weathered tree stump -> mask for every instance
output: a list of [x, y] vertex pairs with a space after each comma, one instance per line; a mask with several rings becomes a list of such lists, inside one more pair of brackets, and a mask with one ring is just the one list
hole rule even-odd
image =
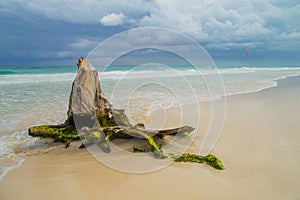
[[[132, 125], [129, 121], [123, 110], [119, 109], [114, 109], [105, 96], [101, 89], [98, 72], [87, 59], [80, 58], [78, 62], [78, 73], [73, 83], [69, 101], [69, 108], [67, 114], [67, 118], [64, 124], [58, 125], [46, 125], [31, 127], [28, 131], [32, 137], [52, 138], [57, 142], [64, 142], [67, 148], [72, 141], [81, 139], [83, 144], [79, 147], [85, 147], [92, 144], [98, 144], [103, 151], [108, 153], [110, 152], [109, 143], [116, 138], [121, 138], [128, 139], [137, 137], [146, 139], [153, 153], [156, 158], [172, 158], [178, 162], [187, 162], [206, 163], [217, 169], [225, 169], [222, 163], [218, 158], [213, 155], [201, 156], [190, 154], [184, 154], [179, 156], [169, 155], [164, 155], [161, 149], [155, 140], [158, 138], [162, 138], [166, 135], [174, 135], [178, 134], [187, 135], [195, 129], [189, 126], [185, 126], [177, 128], [164, 130], [146, 130], [143, 124]], [[144, 152], [148, 151], [137, 146], [133, 146], [133, 152]]]

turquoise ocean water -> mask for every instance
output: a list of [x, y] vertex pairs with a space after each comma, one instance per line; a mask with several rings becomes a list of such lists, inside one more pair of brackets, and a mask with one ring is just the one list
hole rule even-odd
[[[216, 69], [204, 68], [200, 72], [190, 67], [179, 66], [175, 67], [166, 67], [152, 64], [141, 68], [137, 68], [130, 66], [116, 66], [107, 68], [104, 72], [99, 72], [102, 88], [107, 97], [110, 99], [115, 108], [124, 108], [133, 122], [143, 120], [141, 113], [148, 113], [156, 109], [157, 106], [164, 109], [197, 101], [215, 100], [230, 95], [256, 92], [268, 88], [277, 86], [277, 81], [286, 77], [300, 75], [300, 67], [290, 67], [286, 66], [280, 67], [235, 67], [229, 66]], [[64, 122], [68, 106], [68, 101], [71, 88], [72, 82], [76, 75], [77, 67], [73, 66], [43, 67], [0, 67], [0, 177], [0, 181], [9, 170], [22, 164], [27, 155], [30, 154], [30, 150], [36, 146], [42, 146], [41, 140], [27, 136], [27, 128], [34, 125], [45, 124], [55, 124]], [[210, 84], [206, 85], [208, 79]], [[222, 80], [220, 84], [220, 76]]]

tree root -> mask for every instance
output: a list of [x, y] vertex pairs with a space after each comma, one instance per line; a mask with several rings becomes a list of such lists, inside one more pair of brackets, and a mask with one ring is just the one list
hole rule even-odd
[[144, 127], [140, 124], [137, 126], [125, 126], [103, 127], [98, 127], [90, 129], [88, 128], [83, 128], [81, 134], [77, 134], [76, 129], [71, 126], [66, 125], [62, 124], [57, 126], [49, 125], [45, 125], [28, 128], [30, 129], [28, 131], [31, 136], [35, 137], [52, 138], [58, 142], [62, 142], [66, 143], [66, 147], [69, 146], [70, 142], [74, 140], [82, 139], [82, 145], [79, 147], [87, 146], [91, 144], [98, 144], [101, 149], [108, 154], [111, 151], [109, 147], [109, 142], [116, 138], [130, 139], [131, 138], [142, 138], [146, 139], [153, 153], [156, 158], [165, 158], [160, 148], [155, 141], [156, 138], [162, 138], [166, 135], [170, 135], [181, 134], [185, 135], [189, 133], [195, 129], [188, 126], [184, 126], [179, 128], [163, 130], [145, 130], [140, 127]]
[[[63, 124], [61, 125], [45, 125], [33, 127], [29, 128], [29, 135], [34, 137], [53, 138], [57, 142], [62, 142], [66, 144], [67, 148], [72, 140], [79, 140], [81, 137], [82, 143], [80, 148], [86, 147], [92, 144], [98, 144], [101, 149], [106, 153], [111, 152], [109, 145], [112, 140], [116, 138], [128, 139], [133, 138], [141, 138], [146, 139], [155, 158], [162, 159], [170, 158], [175, 160], [175, 162], [205, 163], [217, 169], [221, 170], [225, 169], [225, 168], [220, 159], [213, 155], [201, 156], [193, 154], [183, 154], [180, 156], [176, 156], [172, 154], [168, 154], [166, 155], [162, 152], [161, 147], [154, 141], [158, 138], [162, 139], [166, 135], [174, 135], [179, 134], [186, 135], [195, 129], [188, 126], [184, 126], [179, 128], [163, 130], [145, 130], [143, 125], [141, 124], [134, 126], [127, 126], [101, 127], [96, 127], [91, 129], [87, 128], [82, 128], [82, 133], [78, 134], [74, 127]], [[150, 151], [136, 145], [133, 148], [133, 152], [148, 152]]]

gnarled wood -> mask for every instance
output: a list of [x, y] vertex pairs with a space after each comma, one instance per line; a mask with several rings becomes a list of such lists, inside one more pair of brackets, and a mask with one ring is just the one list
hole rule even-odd
[[147, 140], [150, 147], [156, 157], [163, 157], [162, 152], [158, 146], [155, 141], [156, 138], [163, 138], [164, 135], [187, 134], [194, 130], [194, 128], [187, 126], [172, 129], [162, 130], [144, 130], [138, 127], [134, 126], [124, 126], [102, 127], [96, 127], [91, 129], [87, 128], [82, 129], [83, 134], [79, 135], [74, 127], [64, 124], [62, 125], [45, 125], [33, 127], [29, 128], [29, 135], [36, 137], [42, 137], [53, 138], [55, 141], [64, 142], [68, 145], [71, 141], [76, 140], [82, 139], [82, 145], [81, 147], [90, 145], [91, 144], [98, 144], [104, 152], [110, 152], [109, 146], [109, 142], [116, 138], [128, 139], [133, 138], [143, 138]]

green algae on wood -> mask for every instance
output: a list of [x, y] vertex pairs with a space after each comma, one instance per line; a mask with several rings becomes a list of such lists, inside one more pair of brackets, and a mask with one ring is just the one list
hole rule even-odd
[[35, 137], [52, 138], [56, 141], [54, 142], [65, 142], [67, 147], [69, 145], [71, 141], [80, 139], [78, 134], [75, 128], [71, 126], [61, 125], [40, 125], [42, 126], [37, 126], [31, 127], [28, 129], [29, 135]]

